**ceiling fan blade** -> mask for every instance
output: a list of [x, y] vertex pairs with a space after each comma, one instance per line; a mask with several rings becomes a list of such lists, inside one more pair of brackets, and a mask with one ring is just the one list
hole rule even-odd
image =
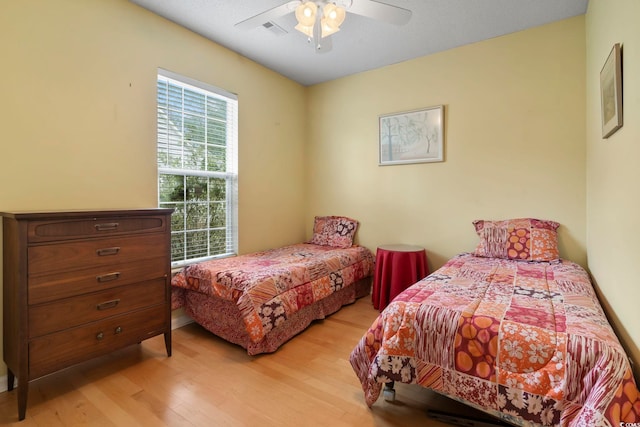
[[387, 23], [398, 25], [404, 25], [409, 21], [412, 15], [411, 11], [403, 8], [374, 0], [353, 0], [352, 5], [348, 8], [348, 12], [354, 13], [360, 15]]
[[262, 25], [272, 20], [283, 16], [294, 11], [296, 7], [300, 4], [300, 0], [293, 0], [295, 1], [290, 1], [258, 14], [235, 24], [235, 27], [242, 29], [251, 29]]

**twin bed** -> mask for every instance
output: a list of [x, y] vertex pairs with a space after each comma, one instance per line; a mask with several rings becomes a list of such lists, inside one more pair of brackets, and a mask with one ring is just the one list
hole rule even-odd
[[370, 292], [374, 260], [373, 255], [367, 248], [353, 244], [358, 222], [346, 217], [315, 217], [313, 237], [310, 242], [297, 244], [235, 257], [202, 262], [188, 266], [172, 278], [172, 309], [184, 307], [185, 313], [209, 331], [228, 341], [239, 345], [246, 349], [249, 355], [274, 352], [284, 343], [309, 326], [314, 320], [322, 319]]
[[[640, 423], [640, 396], [627, 357], [606, 318], [585, 270], [576, 264], [559, 258], [555, 222], [524, 218], [514, 220], [473, 222], [481, 241], [473, 254], [456, 255], [439, 269], [403, 292], [379, 315], [351, 353], [350, 362], [361, 383], [366, 403], [371, 407], [379, 397], [384, 383], [399, 382], [427, 387], [515, 425], [608, 426], [618, 427], [627, 423]], [[374, 258], [368, 249], [352, 244], [358, 222], [345, 217], [315, 217], [313, 238], [310, 242], [186, 267], [173, 278], [172, 307], [184, 307], [187, 314], [214, 334], [245, 348], [250, 355], [271, 352], [307, 327], [314, 319], [321, 319], [370, 292]]]
[[474, 254], [461, 254], [451, 259], [442, 267], [400, 294], [377, 318], [350, 355], [350, 362], [362, 384], [366, 402], [370, 407], [378, 399], [383, 384], [395, 381], [423, 386], [488, 413], [514, 425], [609, 426], [615, 427], [640, 423], [640, 400], [628, 359], [606, 318], [585, 270], [576, 264], [559, 258], [556, 241], [557, 223], [532, 219], [474, 222], [481, 241]]

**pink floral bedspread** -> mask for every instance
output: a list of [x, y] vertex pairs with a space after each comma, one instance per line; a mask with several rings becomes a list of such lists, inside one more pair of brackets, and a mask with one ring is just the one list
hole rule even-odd
[[440, 269], [400, 294], [377, 318], [351, 354], [350, 361], [363, 386], [366, 402], [370, 407], [378, 399], [382, 384], [391, 381], [419, 384], [497, 416], [516, 425], [609, 426], [618, 427], [624, 423], [640, 423], [640, 400], [629, 362], [598, 301], [587, 273], [577, 264], [564, 260], [553, 263], [535, 263], [478, 257], [464, 253], [451, 259]]
[[374, 257], [367, 248], [360, 246], [340, 248], [310, 244], [296, 244], [275, 249], [228, 258], [202, 262], [188, 266], [172, 278], [172, 309], [178, 308], [184, 305], [184, 290], [194, 290], [204, 294], [235, 302], [242, 316], [248, 334], [253, 342], [260, 342], [269, 331], [278, 326], [294, 313], [307, 306], [353, 284], [359, 280], [371, 276], [373, 271]]

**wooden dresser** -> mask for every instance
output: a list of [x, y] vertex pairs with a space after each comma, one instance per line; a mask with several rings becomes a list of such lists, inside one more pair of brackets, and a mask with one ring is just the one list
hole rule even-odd
[[170, 270], [170, 209], [146, 209], [142, 210], [3, 213], [3, 258], [4, 262], [3, 313], [4, 360], [8, 368], [8, 389], [13, 390], [14, 378], [18, 378], [18, 416], [21, 421], [25, 417], [29, 382], [38, 378], [69, 366], [164, 333], [167, 356], [171, 355]]

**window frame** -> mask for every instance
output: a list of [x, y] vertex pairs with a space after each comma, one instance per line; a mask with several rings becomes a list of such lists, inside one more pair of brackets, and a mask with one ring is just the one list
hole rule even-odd
[[[211, 85], [159, 68], [157, 72], [156, 87], [156, 153], [158, 196], [158, 207], [171, 207], [176, 201], [161, 201], [161, 181], [163, 175], [183, 176], [185, 193], [183, 195], [184, 212], [182, 229], [178, 231], [172, 230], [172, 249], [174, 244], [173, 235], [182, 235], [183, 253], [184, 257], [171, 263], [173, 268], [182, 267], [200, 261], [237, 255], [238, 249], [238, 160], [237, 156], [238, 148], [238, 104], [236, 95]], [[185, 168], [183, 156], [181, 167], [173, 167], [165, 165], [160, 165], [161, 143], [160, 124], [160, 94], [158, 87], [162, 80], [200, 94], [225, 101], [227, 107], [225, 127], [225, 154], [226, 164], [225, 171], [215, 171]], [[210, 222], [211, 216], [210, 206], [212, 201], [208, 192], [206, 199], [207, 209], [206, 227], [199, 229], [187, 229], [187, 215], [188, 197], [186, 193], [188, 177], [202, 177], [224, 179], [226, 183], [225, 190], [225, 245], [223, 253], [211, 254], [211, 241], [209, 232], [220, 228], [212, 227]], [[207, 230], [207, 256], [188, 258], [188, 233]], [[185, 136], [181, 129], [180, 146], [184, 156]], [[185, 101], [183, 97], [181, 107], [181, 116], [184, 123], [185, 111]], [[204, 143], [205, 150], [214, 144]], [[166, 141], [170, 140], [167, 134]], [[206, 115], [203, 120], [208, 120]], [[211, 185], [206, 185], [209, 190]], [[167, 150], [169, 145], [167, 141]]]

